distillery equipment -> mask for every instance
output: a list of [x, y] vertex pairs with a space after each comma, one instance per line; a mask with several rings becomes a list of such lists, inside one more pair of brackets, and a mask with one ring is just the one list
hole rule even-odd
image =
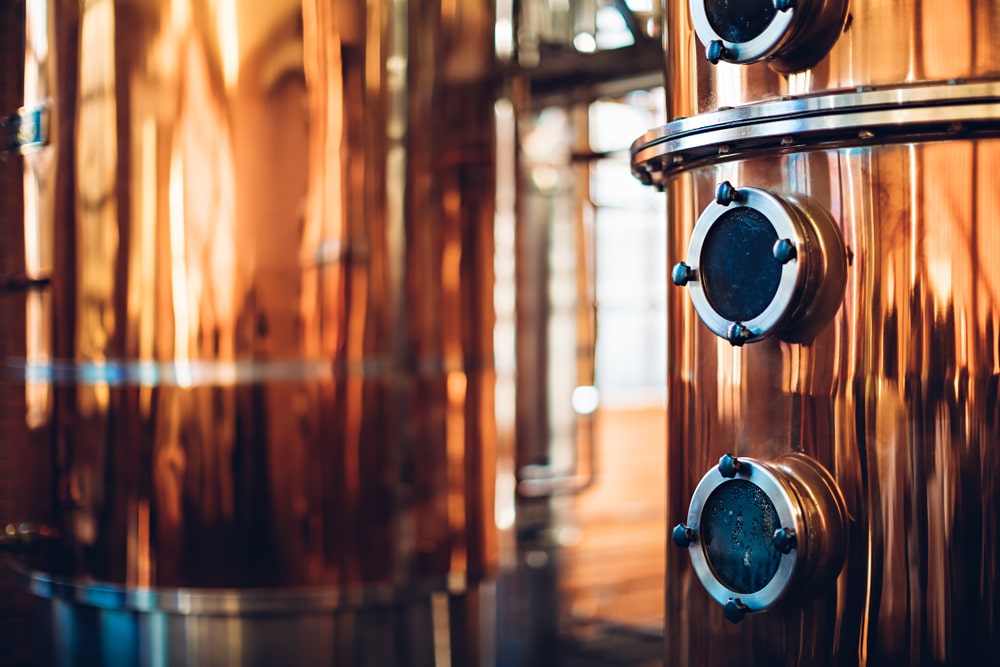
[[35, 546], [17, 565], [21, 584], [36, 596], [43, 628], [39, 659], [61, 665], [295, 664], [392, 665], [491, 664], [494, 659], [492, 600], [499, 553], [493, 498], [498, 452], [492, 397], [492, 258], [495, 173], [493, 9], [482, 3], [295, 0], [26, 0], [23, 107], [6, 111], [5, 152], [23, 166], [23, 268], [8, 285], [24, 303], [24, 354], [6, 365], [20, 384], [33, 451], [47, 459], [51, 514], [14, 527], [10, 540]]
[[632, 148], [633, 175], [666, 194], [671, 289], [668, 294], [667, 409], [667, 511], [675, 547], [667, 555], [665, 651], [667, 665], [992, 665], [1000, 632], [998, 558], [1000, 400], [1000, 272], [992, 258], [1000, 252], [995, 175], [1000, 158], [1000, 52], [991, 41], [1000, 17], [992, 1], [937, 2], [692, 0], [667, 4], [665, 18], [667, 124], [638, 138]]

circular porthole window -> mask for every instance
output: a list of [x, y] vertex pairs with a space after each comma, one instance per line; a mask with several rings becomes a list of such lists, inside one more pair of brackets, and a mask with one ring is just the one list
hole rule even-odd
[[842, 567], [846, 555], [847, 527], [846, 504], [832, 476], [816, 461], [802, 454], [795, 453], [782, 456], [770, 462], [727, 455], [701, 479], [692, 496], [686, 522], [675, 527], [672, 537], [677, 545], [688, 550], [694, 571], [709, 594], [723, 606], [728, 619], [736, 623], [747, 614], [769, 610], [790, 599], [803, 600], [830, 581]]
[[693, 25], [700, 40], [705, 46], [707, 59], [714, 64], [722, 61], [745, 64], [765, 60], [774, 60], [779, 71], [793, 71], [804, 68], [819, 60], [833, 45], [846, 18], [847, 0], [831, 0], [824, 2], [813, 0], [690, 0], [689, 7]]
[[715, 33], [730, 42], [744, 44], [761, 36], [767, 29], [777, 13], [773, 0], [706, 0], [703, 4], [708, 22]]
[[694, 227], [686, 261], [675, 265], [671, 276], [676, 285], [687, 285], [694, 306], [700, 318], [713, 332], [738, 346], [773, 334], [794, 342], [808, 340], [839, 306], [846, 278], [846, 253], [836, 225], [829, 215], [814, 204], [794, 195], [782, 197], [756, 188], [736, 189], [726, 181], [718, 186], [715, 200], [705, 209]]

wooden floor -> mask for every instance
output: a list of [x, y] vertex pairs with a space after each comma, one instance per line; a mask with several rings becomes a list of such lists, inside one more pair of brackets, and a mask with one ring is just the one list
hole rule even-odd
[[639, 409], [602, 409], [598, 414], [596, 428], [598, 441], [597, 481], [593, 487], [572, 501], [562, 514], [563, 533], [571, 537], [563, 541], [561, 595], [573, 634], [585, 634], [588, 628], [618, 627], [656, 635], [662, 633], [664, 594], [664, 564], [666, 539], [665, 502], [665, 415], [662, 407]]

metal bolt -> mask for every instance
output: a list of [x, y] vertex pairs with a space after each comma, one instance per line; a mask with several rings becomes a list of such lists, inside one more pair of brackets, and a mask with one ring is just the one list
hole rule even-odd
[[782, 12], [786, 11], [790, 9], [794, 6], [794, 0], [773, 0], [773, 5], [776, 10]]
[[715, 199], [717, 203], [724, 206], [728, 206], [732, 203], [741, 201], [742, 196], [738, 189], [733, 186], [729, 181], [723, 181], [716, 186]]
[[740, 347], [752, 337], [752, 334], [748, 328], [739, 322], [735, 322], [730, 325], [727, 331], [727, 340], [734, 346]]
[[672, 532], [672, 540], [679, 548], [686, 548], [697, 539], [697, 534], [695, 530], [682, 523], [675, 526]]
[[735, 624], [743, 620], [749, 609], [739, 598], [731, 598], [724, 604], [724, 612], [726, 619]]
[[773, 245], [772, 252], [775, 259], [782, 264], [786, 264], [797, 256], [797, 251], [793, 242], [788, 239], [780, 239]]
[[651, 185], [653, 180], [652, 175], [646, 167], [642, 167], [637, 170], [637, 176], [641, 183], [646, 186]]
[[790, 553], [797, 545], [796, 531], [792, 528], [782, 527], [774, 531], [773, 538], [773, 544], [775, 548], [779, 553], [786, 554]]
[[718, 466], [718, 470], [723, 477], [729, 479], [733, 478], [738, 474], [746, 473], [749, 467], [746, 463], [727, 453], [720, 458]]
[[725, 58], [727, 50], [721, 40], [713, 40], [708, 44], [706, 51], [706, 57], [708, 61], [714, 65], [718, 63], [720, 59]]
[[696, 271], [683, 262], [679, 262], [672, 268], [671, 277], [674, 284], [678, 286], [683, 286], [696, 279]]

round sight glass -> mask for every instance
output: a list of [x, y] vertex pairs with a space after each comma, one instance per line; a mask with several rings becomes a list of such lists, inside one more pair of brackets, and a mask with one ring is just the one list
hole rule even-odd
[[707, 560], [718, 580], [730, 590], [743, 594], [751, 594], [762, 590], [773, 578], [777, 572], [782, 555], [773, 545], [773, 534], [780, 526], [779, 517], [772, 501], [760, 487], [746, 480], [734, 480], [722, 484], [710, 494], [702, 514], [700, 531]]

